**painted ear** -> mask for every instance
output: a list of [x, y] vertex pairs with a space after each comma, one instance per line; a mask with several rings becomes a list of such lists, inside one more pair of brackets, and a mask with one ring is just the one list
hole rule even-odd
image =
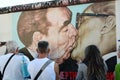
[[16, 51], [17, 54], [19, 52], [19, 48], [17, 48]]
[[49, 55], [50, 49], [50, 48], [48, 48], [47, 52]]
[[101, 30], [101, 34], [104, 34], [112, 30], [115, 26], [116, 25], [115, 16], [108, 16], [105, 21], [105, 23], [102, 27]]
[[40, 50], [36, 49], [37, 53], [39, 53], [39, 51]]
[[37, 31], [33, 33], [33, 42], [39, 43], [38, 42], [43, 38], [43, 34], [41, 34], [41, 33]]

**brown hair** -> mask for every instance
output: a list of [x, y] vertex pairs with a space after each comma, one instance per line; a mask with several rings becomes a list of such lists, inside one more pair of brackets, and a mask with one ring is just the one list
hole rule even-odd
[[101, 2], [90, 5], [85, 11], [90, 7], [91, 7], [91, 9], [94, 13], [99, 14], [110, 14], [108, 15], [112, 14], [110, 15], [115, 15], [115, 1], [108, 1], [106, 2]]
[[19, 18], [17, 27], [18, 35], [22, 43], [27, 47], [30, 45], [31, 45], [32, 41], [32, 37], [34, 32], [37, 31], [41, 32], [42, 33], [47, 35], [48, 29], [49, 24], [50, 26], [50, 22], [48, 22], [46, 17], [47, 11], [47, 9], [42, 9], [40, 10], [28, 11], [22, 12]]

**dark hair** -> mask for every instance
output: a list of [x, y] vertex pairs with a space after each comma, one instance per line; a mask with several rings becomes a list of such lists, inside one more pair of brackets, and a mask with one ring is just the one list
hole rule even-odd
[[40, 52], [41, 53], [47, 53], [48, 52], [48, 48], [49, 44], [47, 41], [42, 41], [38, 42], [38, 49]]
[[86, 64], [88, 68], [87, 69], [88, 80], [106, 80], [105, 73], [105, 68], [103, 60], [99, 50], [95, 45], [89, 45], [85, 50], [85, 57], [83, 61], [83, 63], [85, 63]]

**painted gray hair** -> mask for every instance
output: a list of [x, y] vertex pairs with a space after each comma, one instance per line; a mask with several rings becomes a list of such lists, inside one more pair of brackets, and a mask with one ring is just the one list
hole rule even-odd
[[13, 41], [8, 41], [6, 44], [6, 51], [7, 49], [8, 53], [13, 52], [15, 52], [18, 47], [18, 46], [17, 42]]

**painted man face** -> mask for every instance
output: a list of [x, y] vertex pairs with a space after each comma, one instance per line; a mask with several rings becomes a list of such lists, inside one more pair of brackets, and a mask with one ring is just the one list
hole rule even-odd
[[50, 45], [50, 58], [53, 59], [61, 58], [65, 55], [68, 55], [71, 50], [74, 46], [75, 39], [77, 32], [76, 34], [76, 29], [74, 27], [70, 22], [71, 22], [71, 13], [68, 8], [64, 7], [65, 8], [52, 8], [48, 9], [47, 18], [48, 20], [51, 24], [50, 28], [49, 26], [48, 35], [46, 37], [46, 41], [47, 39]]
[[114, 29], [110, 29], [111, 26], [105, 25], [107, 21], [107, 19], [109, 15], [102, 14], [98, 14], [98, 15], [93, 13], [93, 12], [89, 9], [85, 11], [85, 13], [79, 16], [78, 31], [78, 39], [76, 43], [76, 47], [73, 51], [72, 53], [72, 57], [78, 61], [81, 61], [79, 60], [84, 59], [84, 55], [85, 57], [84, 52], [85, 48], [89, 45], [96, 45], [100, 50], [102, 55], [104, 55], [110, 52], [116, 50], [112, 47], [115, 46], [115, 33]]

